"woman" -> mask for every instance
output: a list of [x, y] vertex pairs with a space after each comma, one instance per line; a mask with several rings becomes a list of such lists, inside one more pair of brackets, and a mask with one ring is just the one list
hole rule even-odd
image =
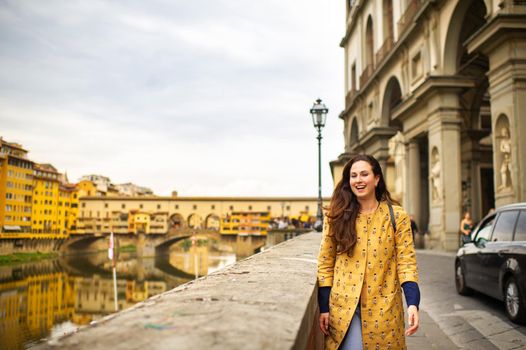
[[465, 212], [460, 224], [461, 239], [462, 245], [463, 245], [470, 242], [471, 240], [471, 234], [473, 227], [473, 222], [471, 218], [471, 216], [469, 212]]
[[[405, 335], [411, 335], [418, 330], [419, 322], [418, 308], [420, 295], [417, 283], [418, 275], [409, 217], [400, 206], [392, 206], [393, 201], [387, 189], [379, 163], [374, 157], [367, 155], [357, 155], [344, 166], [342, 179], [335, 188], [327, 214], [318, 261], [318, 273], [320, 316], [319, 322], [322, 332], [326, 335], [325, 342], [326, 349], [406, 349]], [[409, 328], [404, 332], [404, 318], [401, 285], [406, 297]]]

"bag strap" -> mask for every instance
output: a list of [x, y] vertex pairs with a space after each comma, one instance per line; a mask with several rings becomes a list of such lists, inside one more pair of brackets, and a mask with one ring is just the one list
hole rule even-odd
[[396, 223], [395, 221], [393, 208], [391, 204], [389, 203], [388, 202], [388, 206], [390, 214], [390, 218], [391, 222], [394, 232], [395, 234], [396, 232]]

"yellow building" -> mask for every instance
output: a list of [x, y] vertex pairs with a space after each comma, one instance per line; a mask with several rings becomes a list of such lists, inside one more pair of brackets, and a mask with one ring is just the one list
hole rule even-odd
[[231, 215], [227, 215], [221, 219], [220, 229], [220, 233], [222, 234], [229, 235], [236, 235], [238, 234], [239, 224], [239, 218], [236, 218]]
[[267, 232], [271, 218], [269, 212], [232, 212], [232, 214], [225, 217], [221, 220], [220, 234], [224, 234], [247, 235], [265, 236]]
[[34, 164], [33, 181], [33, 194], [32, 217], [32, 232], [35, 233], [55, 234], [62, 233], [59, 221], [59, 179], [60, 175], [52, 165], [48, 164]]
[[97, 187], [92, 181], [88, 180], [82, 180], [77, 184], [78, 192], [78, 196], [81, 197], [94, 196], [98, 196], [102, 194], [97, 190]]
[[0, 204], [0, 232], [14, 232], [27, 233], [31, 232], [31, 211], [32, 189], [32, 179], [33, 163], [27, 157], [28, 150], [23, 149], [20, 144], [6, 142], [0, 136]]
[[58, 220], [60, 232], [66, 234], [77, 234], [78, 201], [79, 203], [77, 186], [75, 184], [65, 183], [61, 183], [59, 186], [59, 193], [58, 210], [59, 218]]
[[150, 214], [144, 212], [136, 211], [130, 211], [129, 218], [129, 232], [134, 233], [150, 233]]

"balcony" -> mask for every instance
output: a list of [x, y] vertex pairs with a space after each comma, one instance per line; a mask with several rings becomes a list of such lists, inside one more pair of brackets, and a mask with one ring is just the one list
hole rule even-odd
[[374, 71], [374, 67], [373, 64], [370, 64], [366, 66], [360, 77], [360, 90], [364, 86], [372, 75]]
[[408, 5], [404, 13], [398, 22], [398, 37], [400, 38], [407, 29], [414, 19], [415, 16], [421, 6], [423, 2], [423, 0], [411, 0]]
[[377, 51], [376, 56], [376, 62], [378, 66], [382, 61], [389, 53], [393, 48], [394, 46], [394, 41], [392, 36], [388, 36], [384, 42], [379, 50]]

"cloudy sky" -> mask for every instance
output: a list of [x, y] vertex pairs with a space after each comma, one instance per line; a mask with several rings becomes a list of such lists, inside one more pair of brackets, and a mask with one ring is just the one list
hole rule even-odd
[[343, 122], [338, 117], [344, 106], [343, 67], [343, 50], [338, 46], [344, 32], [344, 0], [268, 0], [264, 1], [240, 0], [45, 0], [0, 0], [0, 134], [6, 141], [21, 143], [29, 152], [30, 159], [42, 163], [51, 163], [73, 181], [86, 174], [100, 174], [110, 177], [114, 183], [131, 182], [152, 188], [157, 195], [168, 195], [175, 189], [183, 196], [225, 195], [242, 196], [317, 196], [317, 143], [309, 112], [315, 99], [321, 97], [329, 109], [328, 121], [323, 133], [323, 195], [330, 195], [333, 184], [328, 163], [343, 152]]

